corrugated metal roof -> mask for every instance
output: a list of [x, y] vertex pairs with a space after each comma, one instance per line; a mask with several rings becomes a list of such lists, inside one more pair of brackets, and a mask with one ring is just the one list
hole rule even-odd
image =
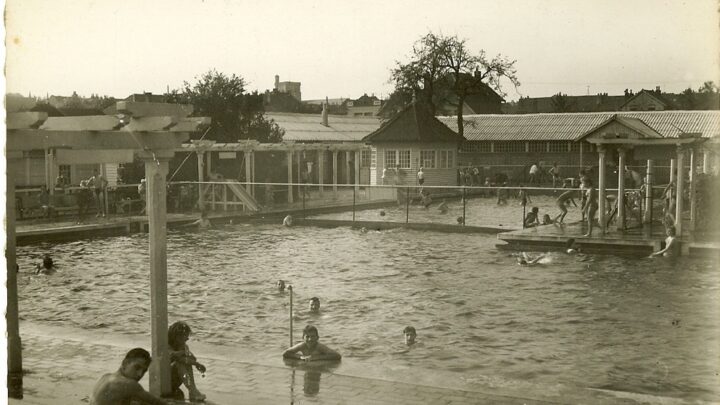
[[[640, 112], [565, 113], [543, 114], [496, 114], [464, 116], [464, 137], [470, 141], [490, 140], [495, 141], [521, 141], [544, 140], [573, 141], [600, 125], [616, 114], [620, 117], [637, 118], [665, 137], [676, 137], [682, 132], [698, 132], [707, 138], [720, 138], [720, 111], [644, 111]], [[457, 131], [456, 117], [437, 117], [452, 130]]]
[[378, 118], [370, 117], [352, 117], [332, 115], [328, 115], [328, 127], [322, 125], [322, 117], [318, 114], [269, 113], [265, 113], [265, 118], [274, 120], [286, 132], [282, 140], [301, 142], [360, 142], [363, 137], [378, 129], [381, 123]]

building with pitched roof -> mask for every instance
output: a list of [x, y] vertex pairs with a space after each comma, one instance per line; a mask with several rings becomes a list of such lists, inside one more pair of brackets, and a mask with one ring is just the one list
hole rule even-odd
[[370, 185], [383, 184], [383, 174], [385, 170], [385, 183], [388, 183], [387, 175], [389, 170], [398, 173], [397, 179], [392, 182], [398, 185], [417, 185], [416, 172], [422, 167], [425, 175], [425, 185], [444, 186], [457, 185], [457, 166], [456, 153], [464, 138], [437, 119], [420, 103], [414, 102], [377, 130], [362, 138], [362, 141], [370, 145], [371, 154]]

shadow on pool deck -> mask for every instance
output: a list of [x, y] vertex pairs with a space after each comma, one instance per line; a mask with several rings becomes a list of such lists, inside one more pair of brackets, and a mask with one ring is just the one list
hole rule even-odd
[[[568, 389], [551, 386], [539, 393], [515, 392], [507, 388], [488, 387], [484, 389], [471, 390], [402, 381], [393, 381], [387, 378], [371, 378], [339, 374], [330, 368], [294, 367], [283, 366], [280, 360], [277, 366], [251, 363], [237, 348], [211, 345], [194, 342], [193, 349], [208, 367], [207, 378], [196, 377], [199, 387], [214, 404], [301, 404], [305, 403], [334, 404], [498, 404], [590, 403], [597, 404], [684, 403], [678, 399], [637, 394], [587, 389]], [[10, 404], [46, 404], [87, 403], [95, 382], [102, 374], [116, 370], [125, 352], [132, 347], [149, 347], [149, 338], [144, 336], [118, 335], [24, 322], [21, 326], [23, 341], [24, 381], [25, 397], [22, 401], [10, 400]], [[147, 376], [140, 383], [147, 387]]]

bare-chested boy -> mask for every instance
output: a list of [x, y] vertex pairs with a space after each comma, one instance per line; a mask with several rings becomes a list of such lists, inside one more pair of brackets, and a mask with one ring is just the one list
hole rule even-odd
[[562, 211], [555, 217], [554, 222], [563, 223], [564, 218], [568, 212], [567, 209], [566, 204], [571, 203], [577, 208], [577, 205], [572, 197], [578, 192], [575, 190], [570, 190], [563, 193], [557, 198], [556, 203], [557, 207]]
[[168, 405], [166, 401], [149, 393], [143, 389], [139, 382], [146, 372], [151, 362], [151, 356], [147, 351], [141, 348], [136, 348], [129, 351], [123, 360], [120, 368], [114, 373], [108, 373], [101, 377], [94, 387], [91, 400], [89, 405], [120, 405], [129, 404], [134, 400], [142, 403], [153, 404]]
[[319, 334], [317, 328], [311, 325], [307, 325], [303, 331], [303, 336], [304, 342], [298, 344], [286, 350], [283, 354], [283, 358], [292, 359], [298, 359], [306, 361], [325, 360], [340, 360], [341, 356], [339, 353], [323, 344], [319, 343]]

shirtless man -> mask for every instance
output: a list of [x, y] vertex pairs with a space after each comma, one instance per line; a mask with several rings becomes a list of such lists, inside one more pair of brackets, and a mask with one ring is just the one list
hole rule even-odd
[[90, 405], [108, 405], [131, 404], [131, 401], [140, 401], [141, 403], [167, 405], [166, 401], [149, 393], [143, 389], [139, 382], [146, 372], [151, 362], [150, 354], [145, 350], [141, 348], [136, 348], [129, 351], [122, 362], [121, 367], [114, 373], [105, 374], [96, 384], [93, 390]]
[[304, 342], [298, 344], [286, 350], [283, 354], [283, 358], [290, 359], [297, 359], [306, 361], [327, 360], [341, 360], [341, 355], [323, 344], [319, 343], [319, 334], [317, 328], [311, 325], [307, 325], [303, 331], [303, 336]]

